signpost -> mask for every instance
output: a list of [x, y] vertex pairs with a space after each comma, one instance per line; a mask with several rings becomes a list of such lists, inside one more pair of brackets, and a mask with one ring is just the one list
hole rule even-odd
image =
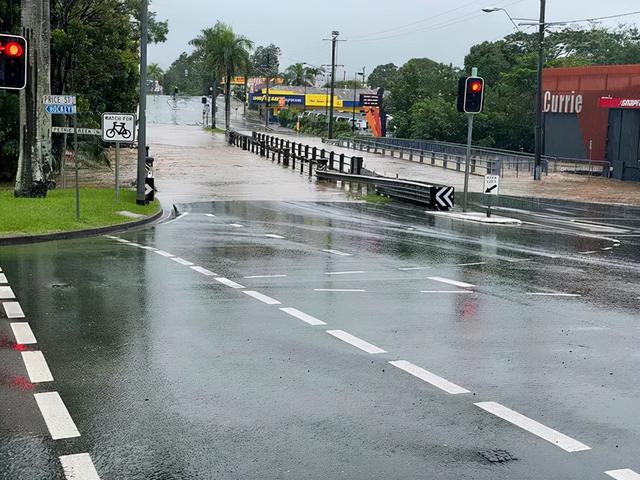
[[488, 196], [488, 202], [487, 217], [490, 218], [491, 216], [491, 196], [499, 196], [500, 180], [500, 175], [485, 175], [484, 186], [483, 192]]
[[115, 161], [115, 184], [116, 200], [119, 200], [120, 196], [119, 168], [120, 142], [134, 143], [135, 139], [136, 118], [135, 114], [120, 113], [104, 113], [102, 119], [102, 125], [101, 134], [103, 142], [115, 143], [116, 150]]
[[[76, 106], [77, 104], [77, 97], [74, 95], [45, 95], [43, 98], [43, 103], [47, 112], [51, 114], [73, 115], [73, 120], [74, 148], [75, 178], [76, 202], [76, 220], [80, 221], [80, 204], [79, 181], [79, 169], [77, 153], [78, 149], [77, 112]], [[61, 165], [61, 174], [64, 188], [65, 184], [65, 159], [63, 154], [63, 159]]]

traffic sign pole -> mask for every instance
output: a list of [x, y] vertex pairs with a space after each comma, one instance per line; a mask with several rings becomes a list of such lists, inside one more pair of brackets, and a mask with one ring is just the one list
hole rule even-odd
[[75, 179], [76, 201], [76, 220], [80, 222], [80, 200], [79, 177], [79, 172], [78, 149], [78, 145], [77, 122], [77, 114], [73, 114], [74, 134], [74, 152], [75, 174]]
[[469, 185], [470, 167], [471, 151], [473, 132], [474, 115], [469, 113], [468, 118], [468, 124], [467, 147], [466, 153], [465, 172], [464, 186], [463, 203], [463, 212], [467, 213], [468, 205], [468, 193]]
[[119, 173], [120, 151], [120, 142], [116, 142], [115, 145], [116, 150], [115, 157], [115, 187], [116, 201], [119, 201], [120, 197], [120, 190]]

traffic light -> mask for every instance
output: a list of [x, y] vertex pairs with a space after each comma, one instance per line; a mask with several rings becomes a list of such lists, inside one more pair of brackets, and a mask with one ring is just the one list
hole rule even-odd
[[484, 92], [485, 88], [484, 79], [480, 77], [463, 77], [459, 79], [458, 96], [458, 111], [463, 113], [474, 114], [481, 113], [483, 109], [484, 99]]
[[27, 72], [27, 44], [25, 39], [19, 36], [0, 34], [0, 89], [13, 89], [20, 90], [26, 88]]

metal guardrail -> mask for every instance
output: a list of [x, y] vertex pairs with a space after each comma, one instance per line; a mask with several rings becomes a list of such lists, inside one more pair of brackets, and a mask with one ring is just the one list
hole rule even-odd
[[420, 204], [434, 210], [448, 210], [454, 207], [455, 189], [450, 186], [367, 175], [363, 167], [363, 158], [358, 156], [347, 157], [345, 155], [294, 142], [262, 133], [253, 132], [251, 136], [234, 131], [229, 131], [228, 136], [229, 144], [254, 153], [295, 170], [299, 164], [300, 173], [304, 173], [305, 167], [310, 178], [315, 166], [316, 176], [321, 179], [374, 185], [379, 193], [402, 200]]

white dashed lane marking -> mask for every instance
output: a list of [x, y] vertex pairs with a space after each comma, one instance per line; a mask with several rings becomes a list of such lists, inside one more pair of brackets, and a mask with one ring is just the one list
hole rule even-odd
[[326, 323], [314, 317], [294, 308], [287, 307], [289, 308], [281, 308], [282, 311], [313, 326], [317, 326], [326, 325]]
[[339, 271], [337, 272], [327, 272], [324, 274], [329, 275], [344, 275], [359, 274], [363, 274], [367, 272], [363, 271]]
[[332, 249], [323, 249], [322, 251], [326, 253], [327, 253], [339, 256], [352, 256], [352, 254], [347, 253]]
[[4, 273], [0, 273], [0, 284], [7, 284], [8, 282], [7, 278]]
[[424, 290], [420, 292], [422, 293], [433, 294], [473, 294], [476, 292], [469, 290]]
[[11, 323], [11, 327], [15, 337], [17, 344], [24, 345], [29, 345], [37, 343], [36, 339], [28, 323]]
[[428, 277], [430, 280], [455, 286], [462, 288], [473, 288], [476, 286], [471, 284], [454, 280], [449, 279], [440, 277]]
[[23, 318], [25, 317], [23, 310], [18, 302], [3, 302], [3, 306], [5, 311], [6, 316], [10, 319]]
[[489, 263], [487, 262], [477, 262], [473, 263], [468, 263], [456, 264], [455, 266], [459, 267], [468, 266], [477, 266], [486, 265]]
[[58, 392], [49, 392], [45, 393], [33, 394], [53, 440], [79, 437], [80, 434], [76, 426]]
[[640, 474], [630, 469], [620, 469], [616, 470], [606, 471], [605, 474], [617, 480], [640, 480]]
[[436, 387], [450, 394], [463, 394], [470, 393], [469, 391], [451, 382], [405, 360], [401, 360], [397, 361], [391, 361], [390, 364]]
[[206, 276], [218, 276], [218, 274], [211, 271], [200, 266], [192, 266], [191, 269]]
[[0, 299], [14, 299], [16, 298], [14, 293], [11, 287], [9, 286], [0, 286]]
[[169, 258], [174, 256], [174, 255], [162, 250], [154, 250], [154, 252], [164, 257], [168, 257]]
[[258, 292], [249, 290], [245, 290], [242, 292], [246, 294], [249, 296], [269, 305], [279, 305], [282, 303], [281, 302], [277, 300]]
[[412, 271], [425, 270], [431, 268], [429, 267], [399, 267], [398, 270], [401, 271]]
[[345, 342], [370, 354], [375, 354], [386, 353], [386, 351], [376, 346], [365, 341], [346, 332], [341, 330], [327, 330], [326, 332], [331, 335]]
[[28, 352], [22, 352], [22, 357], [30, 379], [31, 383], [53, 382], [54, 380], [43, 354], [41, 351], [30, 351]]
[[496, 402], [482, 402], [474, 404], [484, 410], [517, 426], [557, 446], [568, 452], [574, 452], [590, 450], [590, 447], [576, 440], [546, 426], [506, 407]]
[[319, 292], [323, 292], [354, 293], [363, 293], [367, 291], [363, 289], [314, 289], [314, 291]]
[[274, 234], [265, 234], [264, 236], [268, 238], [279, 239], [285, 239], [285, 237], [280, 235]]
[[249, 279], [261, 279], [280, 278], [285, 278], [288, 276], [284, 274], [280, 274], [282, 275], [260, 275], [246, 276], [242, 278]]
[[172, 257], [171, 260], [184, 266], [190, 266], [194, 265], [193, 263], [183, 259], [179, 257]]
[[539, 292], [530, 292], [526, 295], [533, 296], [541, 296], [562, 297], [579, 297], [582, 295], [578, 294], [562, 293]]
[[229, 226], [238, 228], [242, 228], [245, 226], [241, 224], [237, 224], [233, 223], [231, 224], [229, 224]]
[[66, 480], [100, 480], [100, 478], [89, 454], [84, 453], [82, 454], [78, 454], [65, 456], [61, 456], [60, 459], [64, 472]]
[[242, 285], [223, 277], [219, 277], [215, 278], [215, 280], [220, 283], [231, 288], [238, 289], [242, 289], [247, 288]]

